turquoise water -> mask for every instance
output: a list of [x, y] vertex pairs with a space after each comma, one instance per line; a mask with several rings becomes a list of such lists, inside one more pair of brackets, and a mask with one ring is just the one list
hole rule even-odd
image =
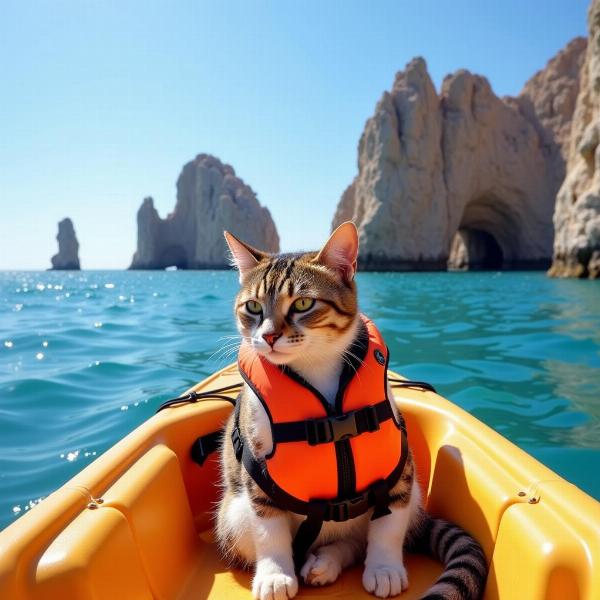
[[[85, 272], [77, 273], [0, 272], [0, 527], [4, 526], [73, 475], [155, 411], [160, 402], [175, 395], [234, 358], [225, 356], [228, 337], [235, 333], [231, 304], [238, 282], [233, 272]], [[600, 499], [600, 485], [596, 475], [600, 462], [600, 282], [551, 280], [540, 273], [507, 273], [361, 274], [358, 279], [362, 308], [382, 329], [392, 354], [391, 366], [411, 378], [429, 380], [443, 393], [594, 496]]]

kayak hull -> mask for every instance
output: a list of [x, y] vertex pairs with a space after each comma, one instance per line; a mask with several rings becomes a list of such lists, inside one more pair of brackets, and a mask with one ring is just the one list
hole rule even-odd
[[[0, 533], [0, 598], [96, 600], [106, 598], [222, 599], [251, 598], [249, 573], [230, 567], [221, 560], [213, 542], [211, 527], [217, 495], [218, 456], [211, 456], [202, 467], [193, 461], [189, 451], [196, 438], [219, 429], [231, 412], [231, 404], [221, 400], [208, 400], [164, 410], [148, 420], [21, 518]], [[461, 525], [481, 543], [490, 564], [485, 599], [568, 599], [592, 600], [600, 597], [600, 504], [479, 421], [436, 393], [397, 387], [394, 397], [406, 419], [410, 443], [418, 466], [418, 481], [430, 513]], [[360, 566], [346, 571], [334, 585], [321, 588], [301, 587], [299, 597], [322, 598], [373, 598], [362, 589]], [[410, 586], [403, 599], [418, 598], [444, 569], [428, 556], [408, 555], [407, 564]], [[233, 364], [192, 388], [197, 392], [219, 388], [241, 381]]]

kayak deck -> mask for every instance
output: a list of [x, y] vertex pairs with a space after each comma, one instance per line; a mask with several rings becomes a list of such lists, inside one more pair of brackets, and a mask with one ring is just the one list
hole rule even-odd
[[[208, 400], [163, 410], [136, 429], [27, 514], [0, 533], [0, 597], [13, 600], [67, 598], [79, 600], [110, 598], [219, 599], [251, 598], [249, 573], [229, 568], [219, 556], [211, 535], [211, 517], [217, 498], [218, 459], [214, 455], [201, 467], [191, 459], [190, 448], [197, 437], [217, 430], [231, 412], [231, 405], [225, 401]], [[396, 400], [404, 414], [427, 508], [433, 515], [447, 518], [468, 530], [481, 544], [491, 565], [485, 598], [565, 599], [591, 600], [600, 597], [600, 504], [564, 480], [480, 422], [440, 396], [415, 389], [395, 389]], [[298, 598], [373, 598], [362, 589], [360, 566], [344, 572], [335, 584], [320, 588], [301, 586]], [[402, 599], [418, 598], [443, 570], [441, 565], [423, 555], [406, 556], [410, 586]], [[241, 381], [233, 364], [197, 385], [195, 391], [213, 390]]]
[[[203, 598], [252, 598], [250, 573], [236, 569], [230, 571], [218, 554], [209, 531], [200, 535], [200, 547], [199, 562], [202, 566], [198, 568], [180, 598], [184, 600]], [[298, 597], [322, 600], [355, 598], [359, 600], [373, 600], [373, 596], [363, 590], [361, 581], [362, 569], [357, 566], [344, 572], [335, 584], [322, 587], [301, 586]], [[410, 589], [402, 595], [402, 599], [415, 600], [421, 597], [426, 590], [437, 578], [443, 569], [441, 564], [425, 557], [408, 555], [406, 565], [409, 575]]]

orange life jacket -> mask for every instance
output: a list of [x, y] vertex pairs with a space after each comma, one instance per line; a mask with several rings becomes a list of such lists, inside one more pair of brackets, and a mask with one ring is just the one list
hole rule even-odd
[[320, 393], [291, 369], [275, 365], [257, 353], [246, 343], [242, 344], [239, 355], [239, 366], [242, 377], [255, 393], [264, 407], [270, 422], [273, 444], [273, 451], [260, 461], [253, 456], [238, 427], [240, 402], [237, 403], [232, 439], [236, 455], [259, 486], [279, 508], [309, 516], [302, 525], [294, 542], [295, 559], [300, 561], [318, 534], [323, 520], [345, 521], [376, 507], [372, 519], [388, 514], [389, 492], [401, 476], [407, 456], [406, 435], [403, 420], [396, 421], [387, 393], [387, 369], [389, 354], [382, 337], [372, 321], [363, 316], [360, 332], [347, 355], [351, 361], [343, 367], [334, 406], [330, 404]]

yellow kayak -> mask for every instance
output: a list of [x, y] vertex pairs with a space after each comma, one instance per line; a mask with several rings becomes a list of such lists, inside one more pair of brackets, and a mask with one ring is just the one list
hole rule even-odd
[[[230, 600], [251, 598], [249, 573], [229, 568], [220, 560], [211, 535], [211, 513], [217, 499], [218, 458], [214, 454], [201, 466], [192, 459], [190, 449], [197, 438], [219, 429], [232, 409], [230, 402], [215, 399], [168, 408], [149, 419], [37, 506], [0, 533], [0, 596], [2, 600], [202, 599]], [[491, 566], [484, 598], [531, 600], [598, 600], [600, 596], [600, 504], [454, 404], [433, 392], [396, 386], [395, 399], [406, 419], [410, 443], [415, 455], [427, 508], [432, 514], [458, 523], [481, 543]], [[301, 587], [298, 598], [374, 598], [362, 589], [359, 566], [345, 572], [334, 585], [321, 588]], [[443, 570], [442, 565], [423, 555], [408, 555], [407, 561], [410, 589], [401, 596], [405, 600], [418, 598]], [[233, 364], [192, 388], [199, 392], [240, 384], [241, 380]], [[225, 394], [235, 399], [235, 387]]]

